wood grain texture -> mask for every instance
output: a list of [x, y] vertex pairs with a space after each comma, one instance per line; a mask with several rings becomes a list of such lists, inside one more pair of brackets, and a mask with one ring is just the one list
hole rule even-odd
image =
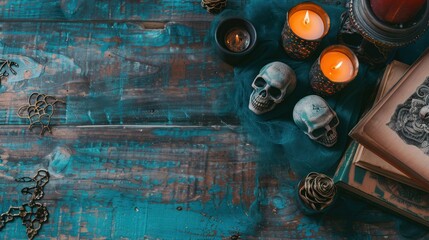
[[[384, 221], [375, 226], [357, 222], [350, 222], [341, 217], [337, 219], [329, 217], [325, 219], [307, 217], [297, 208], [294, 184], [297, 180], [290, 171], [286, 163], [261, 161], [259, 152], [240, 127], [165, 127], [121, 126], [56, 127], [53, 135], [42, 137], [27, 130], [22, 126], [5, 126], [0, 129], [0, 163], [1, 179], [0, 183], [2, 211], [8, 206], [21, 204], [23, 197], [17, 192], [23, 185], [12, 180], [16, 177], [34, 175], [34, 169], [47, 168], [53, 177], [47, 186], [44, 199], [51, 214], [49, 220], [40, 233], [40, 238], [57, 239], [227, 239], [237, 234], [246, 239], [301, 239], [305, 238], [340, 239], [346, 237], [397, 236], [396, 232], [392, 231], [392, 222]], [[0, 234], [7, 239], [24, 239], [24, 227], [17, 221], [8, 224]], [[363, 231], [350, 231], [352, 227]], [[388, 228], [380, 231], [379, 226]]]
[[[132, 20], [133, 21], [153, 21], [157, 22], [180, 21], [205, 21], [212, 19], [215, 15], [209, 14], [200, 5], [201, 0], [185, 0], [181, 1], [169, 0], [160, 1], [154, 0], [121, 0], [109, 1], [105, 0], [101, 1], [93, 0], [49, 0], [39, 1], [17, 0], [2, 0], [0, 3], [0, 15], [2, 20], [12, 21], [37, 19], [35, 20], [49, 21], [53, 20], [60, 21], [85, 21], [90, 20], [101, 21], [105, 20], [114, 21]], [[226, 10], [242, 10], [247, 4], [263, 0], [228, 0]], [[347, 0], [320, 0], [319, 2], [326, 4], [344, 4]], [[298, 3], [300, 1], [294, 0], [289, 1]]]
[[[0, 57], [19, 62], [18, 74], [1, 80], [0, 92], [0, 212], [6, 211], [9, 206], [22, 204], [25, 199], [19, 192], [24, 184], [13, 181], [16, 177], [33, 176], [39, 168], [48, 169], [52, 176], [47, 186], [44, 199], [50, 212], [49, 220], [36, 239], [231, 239], [236, 235], [244, 239], [294, 239], [401, 238], [392, 217], [374, 223], [331, 216], [324, 218], [305, 217], [297, 207], [295, 193], [296, 178], [280, 155], [276, 161], [267, 158], [265, 150], [254, 145], [248, 131], [244, 129], [231, 106], [234, 89], [233, 68], [222, 62], [214, 54], [209, 30], [214, 17], [201, 8], [198, 1], [115, 0], [110, 1], [80, 0], [0, 0]], [[67, 102], [65, 106], [59, 105], [53, 117], [53, 133], [40, 136], [38, 129], [27, 130], [28, 121], [18, 118], [17, 111], [20, 106], [27, 104], [27, 98], [33, 92], [47, 93]], [[25, 239], [25, 228], [18, 219], [6, 226], [0, 233], [1, 239]], [[229, 0], [227, 9], [238, 10], [259, 0]], [[323, 0], [318, 2], [336, 5], [346, 1]], [[381, 214], [378, 210], [373, 209], [369, 213]]]
[[30, 94], [36, 91], [55, 96], [67, 102], [66, 106], [60, 106], [53, 119], [61, 124], [78, 125], [93, 124], [97, 125], [108, 124], [184, 124], [209, 125], [224, 122], [235, 125], [234, 112], [229, 108], [234, 85], [231, 66], [219, 61], [213, 51], [209, 34], [210, 22], [199, 23], [187, 22], [169, 24], [163, 29], [148, 30], [141, 28], [139, 24], [119, 23], [115, 24], [57, 23], [21, 23], [4, 23], [0, 25], [1, 31], [3, 56], [19, 63], [18, 75], [10, 74], [9, 79], [3, 79], [0, 100], [0, 124], [28, 124], [18, 117], [16, 113], [20, 106], [25, 105]]
[[[205, 236], [208, 232], [215, 237], [227, 237], [230, 231], [244, 232], [246, 227], [254, 224], [247, 211], [254, 200], [255, 176], [255, 150], [247, 141], [240, 129], [234, 130], [224, 127], [155, 128], [99, 127], [57, 127], [53, 136], [41, 137], [18, 126], [1, 128], [0, 132], [1, 146], [1, 179], [0, 188], [3, 193], [0, 197], [3, 212], [6, 206], [16, 204], [23, 200], [17, 190], [21, 184], [14, 182], [14, 178], [20, 176], [34, 176], [34, 169], [47, 168], [52, 176], [44, 198], [51, 213], [49, 223], [44, 227], [42, 237], [53, 238], [59, 235], [72, 238], [123, 238], [136, 239], [144, 236], [171, 239], [177, 234], [184, 236]], [[8, 226], [0, 233], [7, 238], [14, 238], [21, 235]], [[139, 225], [145, 225], [148, 229], [139, 229]], [[177, 221], [178, 217], [190, 221]], [[128, 221], [136, 225], [127, 227]], [[17, 230], [23, 227], [15, 226]]]

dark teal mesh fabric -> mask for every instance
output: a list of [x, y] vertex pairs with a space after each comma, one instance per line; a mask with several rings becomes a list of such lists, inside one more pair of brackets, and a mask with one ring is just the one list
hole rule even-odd
[[[285, 20], [286, 11], [301, 1], [254, 1], [241, 12], [233, 11], [225, 11], [214, 21], [214, 27], [222, 17], [240, 15], [251, 21], [257, 30], [258, 38], [257, 46], [250, 56], [234, 67], [236, 90], [233, 106], [243, 125], [254, 138], [253, 139], [258, 146], [268, 152], [269, 159], [263, 161], [269, 161], [276, 159], [290, 165], [291, 169], [299, 176], [305, 176], [309, 171], [314, 171], [332, 174], [349, 140], [348, 133], [358, 120], [364, 108], [370, 103], [382, 69], [370, 69], [367, 64], [361, 63], [358, 76], [345, 89], [333, 96], [324, 98], [336, 112], [340, 120], [340, 124], [337, 129], [339, 134], [338, 142], [333, 148], [328, 148], [311, 140], [297, 128], [292, 119], [292, 111], [296, 102], [303, 97], [314, 93], [312, 92], [309, 81], [309, 69], [324, 48], [333, 44], [338, 44], [337, 37], [341, 15], [345, 10], [343, 5], [319, 3], [329, 15], [331, 20], [331, 27], [329, 33], [323, 40], [316, 53], [308, 59], [300, 61], [289, 58], [283, 49], [281, 43], [281, 33]], [[262, 67], [271, 61], [280, 61], [289, 65], [295, 72], [297, 76], [297, 86], [294, 92], [272, 111], [258, 116], [248, 109], [249, 97], [252, 91], [251, 83]], [[399, 60], [408, 63], [414, 61], [424, 49], [425, 41], [429, 38], [426, 36], [418, 41], [419, 48], [411, 46], [398, 52]]]
[[[330, 106], [335, 110], [340, 120], [340, 124], [337, 129], [339, 134], [339, 139], [336, 145], [331, 148], [325, 147], [309, 139], [293, 122], [292, 111], [296, 102], [305, 96], [313, 94], [309, 82], [309, 69], [324, 48], [333, 44], [338, 44], [337, 39], [341, 15], [345, 10], [344, 4], [325, 4], [318, 2], [330, 16], [331, 26], [329, 33], [323, 40], [318, 50], [311, 58], [301, 61], [294, 60], [288, 57], [281, 46], [281, 33], [285, 20], [285, 13], [300, 1], [254, 1], [241, 11], [225, 11], [214, 20], [212, 27], [212, 35], [214, 27], [221, 18], [228, 16], [243, 16], [252, 22], [257, 30], [258, 38], [257, 47], [247, 59], [234, 67], [235, 94], [231, 105], [237, 113], [242, 125], [251, 136], [253, 142], [260, 150], [258, 166], [258, 176], [269, 176], [280, 167], [292, 172], [296, 179], [300, 179], [312, 171], [321, 172], [332, 176], [345, 149], [350, 140], [348, 133], [357, 122], [364, 110], [372, 103], [379, 77], [384, 68], [372, 69], [365, 63], [360, 63], [359, 74], [347, 87], [337, 94], [331, 97], [325, 97]], [[295, 72], [297, 76], [297, 86], [294, 92], [272, 111], [262, 115], [257, 115], [248, 109], [249, 98], [252, 91], [251, 83], [262, 67], [271, 61], [280, 61], [289, 65]], [[332, 218], [346, 216], [351, 220], [372, 222], [372, 217], [359, 215], [366, 206], [363, 202], [356, 202], [349, 199], [337, 205], [330, 213]], [[416, 43], [397, 50], [394, 59], [401, 61], [411, 65], [426, 48], [429, 42], [429, 35], [427, 31]], [[427, 232], [417, 226], [411, 227], [406, 221], [399, 219], [398, 229], [402, 232], [405, 237], [419, 237]], [[290, 186], [296, 184], [293, 179], [284, 178], [282, 186]], [[286, 177], [282, 175], [278, 177]]]

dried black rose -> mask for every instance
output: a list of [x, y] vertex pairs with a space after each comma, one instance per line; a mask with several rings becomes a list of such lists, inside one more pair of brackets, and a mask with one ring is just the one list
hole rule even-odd
[[336, 187], [332, 179], [332, 178], [320, 173], [310, 172], [305, 178], [303, 182], [299, 187], [298, 193], [302, 201], [309, 207], [314, 210], [318, 211], [322, 211], [327, 207], [331, 205], [334, 200], [336, 192]]

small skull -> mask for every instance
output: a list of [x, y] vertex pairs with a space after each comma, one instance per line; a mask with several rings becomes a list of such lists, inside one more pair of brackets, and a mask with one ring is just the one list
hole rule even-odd
[[324, 99], [316, 95], [310, 95], [303, 98], [297, 102], [293, 110], [293, 118], [296, 125], [311, 139], [327, 147], [332, 147], [336, 143], [338, 138], [336, 128], [339, 124], [339, 120], [335, 112], [332, 110]]
[[296, 76], [294, 71], [287, 65], [281, 62], [273, 62], [264, 66], [254, 80], [252, 86], [254, 89], [250, 96], [249, 105], [249, 109], [256, 114], [262, 114], [266, 112], [271, 111], [277, 104], [281, 103], [286, 96], [292, 93], [296, 86]]

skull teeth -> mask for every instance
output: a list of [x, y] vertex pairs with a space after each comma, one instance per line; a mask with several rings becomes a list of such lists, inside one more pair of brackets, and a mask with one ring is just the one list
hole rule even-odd
[[271, 109], [274, 105], [274, 102], [270, 100], [261, 99], [261, 97], [259, 96], [255, 96], [255, 94], [252, 94], [251, 97], [250, 104], [255, 110], [263, 112], [261, 111], [265, 111], [264, 112], [271, 110]]
[[334, 145], [337, 141], [337, 133], [335, 129], [334, 129], [318, 139], [316, 140], [320, 143], [328, 147], [330, 147]]

